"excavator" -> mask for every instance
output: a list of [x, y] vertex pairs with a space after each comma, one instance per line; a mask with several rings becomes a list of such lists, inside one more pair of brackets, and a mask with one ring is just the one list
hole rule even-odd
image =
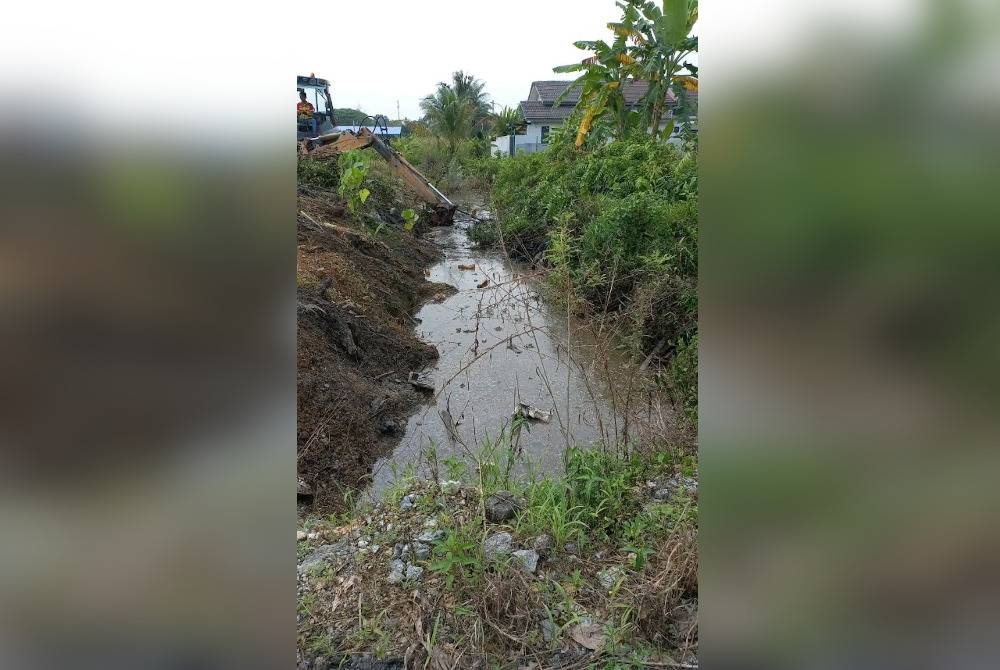
[[[300, 155], [316, 159], [333, 159], [347, 151], [371, 148], [388, 164], [389, 168], [430, 207], [430, 226], [452, 225], [457, 207], [396, 150], [389, 145], [387, 136], [384, 141], [378, 134], [380, 121], [372, 117], [371, 127], [363, 124], [354, 129], [336, 131], [332, 101], [329, 91], [329, 81], [312, 76], [298, 76], [297, 83], [300, 95], [305, 92], [307, 99], [312, 98], [315, 102], [314, 120], [318, 133], [312, 137], [312, 125], [299, 122], [297, 129]], [[381, 119], [381, 129], [386, 127], [384, 118]]]

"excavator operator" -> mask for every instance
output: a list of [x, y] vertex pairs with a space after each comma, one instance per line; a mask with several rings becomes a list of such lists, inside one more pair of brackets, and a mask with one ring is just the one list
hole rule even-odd
[[306, 91], [299, 89], [299, 96], [300, 100], [297, 105], [297, 118], [300, 123], [308, 123], [310, 127], [313, 136], [318, 135], [317, 122], [315, 116], [315, 108], [307, 99]]

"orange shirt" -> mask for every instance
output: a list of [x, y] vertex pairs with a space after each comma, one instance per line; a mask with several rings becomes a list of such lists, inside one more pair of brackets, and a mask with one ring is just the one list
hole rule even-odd
[[313, 105], [307, 101], [301, 101], [297, 103], [297, 117], [311, 118], [314, 114], [315, 109]]

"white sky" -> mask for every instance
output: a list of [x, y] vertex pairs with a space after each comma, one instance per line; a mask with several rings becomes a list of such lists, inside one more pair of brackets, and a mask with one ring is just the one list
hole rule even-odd
[[[552, 67], [581, 60], [586, 55], [571, 44], [576, 40], [608, 38], [606, 23], [617, 19], [621, 13], [613, 0], [506, 0], [500, 3], [469, 0], [390, 0], [373, 4], [344, 3], [343, 20], [331, 27], [329, 40], [314, 36], [295, 47], [295, 74], [314, 74], [331, 80], [334, 106], [359, 107], [368, 113], [383, 113], [392, 118], [396, 116], [396, 100], [404, 117], [419, 118], [419, 100], [433, 90], [437, 82], [449, 79], [453, 71], [461, 69], [486, 82], [486, 89], [498, 107], [515, 105], [527, 96], [531, 81], [543, 79], [572, 79], [572, 75], [554, 75]], [[352, 19], [352, 15], [378, 15], [375, 20]]]
[[[574, 40], [609, 37], [606, 24], [621, 15], [613, 0], [506, 0], [500, 3], [471, 0], [385, 0], [375, 3], [341, 1], [314, 5], [195, 0], [137, 3], [132, 0], [51, 0], [47, 3], [7, 3], [0, 27], [0, 122], [10, 110], [37, 116], [37, 108], [72, 111], [61, 119], [91, 121], [117, 132], [151, 133], [161, 138], [203, 135], [234, 142], [239, 138], [283, 138], [295, 97], [293, 76], [313, 72], [332, 81], [334, 105], [395, 116], [397, 99], [403, 116], [417, 118], [420, 99], [459, 68], [486, 82], [487, 91], [499, 106], [513, 106], [527, 95], [531, 80], [571, 78], [554, 74], [551, 67], [580, 60], [585, 54], [571, 45]], [[754, 0], [712, 0], [702, 3], [700, 23], [702, 79], [710, 88], [730, 76], [747, 77], [745, 66], [755, 64], [771, 72], [792, 62], [819, 26], [832, 25], [835, 17], [852, 25], [899, 29], [922, 3], [915, 0]]]

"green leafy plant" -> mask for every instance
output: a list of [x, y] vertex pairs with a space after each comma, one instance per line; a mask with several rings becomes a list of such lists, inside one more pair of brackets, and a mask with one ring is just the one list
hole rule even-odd
[[[698, 0], [663, 0], [659, 3], [648, 0], [625, 0], [618, 3], [623, 12], [619, 21], [607, 24], [614, 37], [610, 43], [604, 40], [582, 40], [574, 43], [575, 47], [593, 54], [580, 62], [553, 68], [556, 73], [581, 73], [560, 99], [574, 88], [579, 87], [581, 96], [577, 107], [583, 111], [576, 127], [575, 147], [583, 146], [592, 128], [599, 125], [602, 120], [609, 120], [615, 138], [623, 138], [630, 130], [639, 126], [645, 127], [650, 135], [658, 136], [672, 96], [684, 104], [698, 87], [697, 68], [685, 59], [698, 49], [698, 38], [690, 35], [698, 17]], [[625, 90], [632, 80], [646, 81], [647, 86], [638, 112], [625, 102]], [[662, 132], [668, 137], [674, 124], [668, 123]]]
[[454, 456], [450, 456], [443, 459], [443, 463], [446, 469], [448, 478], [452, 480], [461, 480], [465, 475], [467, 468], [466, 462], [462, 458]]
[[403, 209], [401, 214], [404, 220], [403, 229], [410, 233], [414, 228], [420, 216], [412, 209]]
[[474, 582], [482, 562], [479, 541], [464, 529], [456, 529], [449, 533], [447, 537], [434, 547], [434, 557], [428, 566], [431, 571], [444, 575], [449, 589], [454, 583], [457, 578], [467, 584]]
[[363, 187], [368, 174], [368, 164], [358, 156], [357, 151], [343, 153], [338, 161], [341, 169], [339, 183], [338, 193], [347, 200], [348, 210], [353, 214], [359, 213], [371, 194], [370, 189]]

